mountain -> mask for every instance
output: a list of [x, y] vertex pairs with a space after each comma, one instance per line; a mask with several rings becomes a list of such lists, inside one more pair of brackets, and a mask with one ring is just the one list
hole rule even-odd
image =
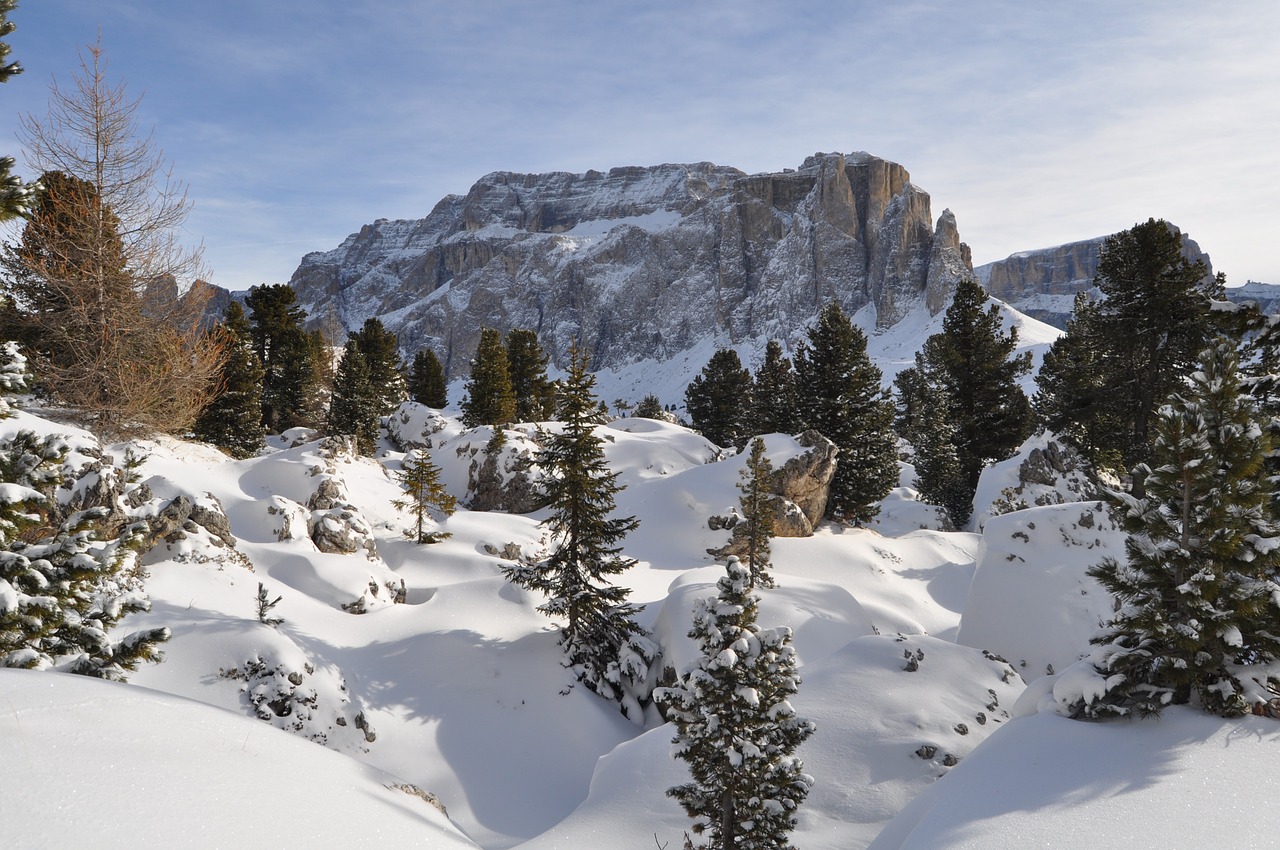
[[[1005, 302], [1022, 313], [1062, 329], [1071, 315], [1075, 294], [1092, 289], [1100, 258], [1100, 251], [1107, 237], [1103, 236], [1046, 248], [1018, 252], [1002, 260], [975, 267], [974, 273], [990, 295]], [[1213, 275], [1211, 260], [1195, 241], [1183, 233], [1183, 253], [1190, 261], [1202, 260]], [[1231, 300], [1238, 299], [1229, 292]]]
[[338, 340], [374, 315], [397, 335], [406, 354], [426, 345], [434, 349], [451, 378], [466, 375], [481, 327], [534, 329], [555, 365], [563, 365], [573, 341], [587, 348], [594, 367], [618, 370], [635, 363], [670, 361], [710, 340], [729, 345], [774, 338], [797, 340], [825, 303], [835, 300], [869, 328], [888, 329], [921, 305], [932, 315], [944, 309], [955, 281], [972, 272], [971, 259], [949, 210], [933, 221], [928, 194], [913, 184], [903, 166], [866, 154], [819, 153], [795, 170], [755, 175], [708, 163], [616, 168], [606, 172], [527, 174], [496, 172], [481, 178], [465, 196], [448, 195], [423, 220], [374, 221], [330, 251], [306, 254], [290, 282], [312, 322]]

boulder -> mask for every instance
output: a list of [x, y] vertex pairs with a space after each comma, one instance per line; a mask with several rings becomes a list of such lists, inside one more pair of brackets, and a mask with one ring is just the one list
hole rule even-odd
[[[781, 468], [774, 470], [770, 483], [770, 491], [797, 507], [809, 524], [808, 530], [794, 535], [778, 534], [778, 536], [808, 536], [824, 516], [831, 481], [835, 473], [838, 450], [833, 442], [815, 430], [807, 430], [796, 438], [798, 444], [810, 450], [786, 461]], [[790, 510], [784, 507], [779, 510], [780, 527], [788, 525], [799, 531], [801, 527], [788, 515]]]

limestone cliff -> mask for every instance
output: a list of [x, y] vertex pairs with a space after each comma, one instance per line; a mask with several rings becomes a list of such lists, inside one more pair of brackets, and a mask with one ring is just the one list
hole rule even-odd
[[754, 175], [708, 163], [619, 168], [604, 172], [535, 174], [493, 173], [479, 180], [465, 196], [446, 196], [424, 220], [375, 221], [329, 252], [308, 254], [290, 280], [313, 325], [323, 327], [337, 340], [375, 315], [397, 334], [406, 353], [432, 346], [452, 378], [466, 373], [482, 327], [534, 329], [555, 363], [563, 366], [571, 341], [586, 347], [596, 368], [618, 368], [641, 360], [667, 360], [711, 338], [725, 344], [768, 338], [799, 339], [825, 303], [836, 300], [851, 314], [865, 309], [864, 326], [890, 327], [918, 304], [935, 313], [945, 308], [955, 281], [972, 272], [970, 255], [948, 210], [933, 222], [928, 194], [912, 184], [904, 167], [863, 153], [812, 155], [796, 170]]

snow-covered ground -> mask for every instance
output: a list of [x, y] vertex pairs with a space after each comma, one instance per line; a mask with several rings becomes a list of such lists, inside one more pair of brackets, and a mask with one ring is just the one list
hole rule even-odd
[[[222, 506], [237, 544], [228, 550], [197, 528], [146, 555], [153, 611], [125, 621], [126, 628], [165, 624], [173, 631], [164, 663], [141, 668], [126, 685], [27, 671], [0, 671], [0, 796], [5, 847], [61, 847], [93, 838], [96, 847], [389, 846], [597, 850], [606, 845], [679, 848], [690, 821], [664, 791], [688, 775], [670, 753], [671, 730], [653, 710], [639, 726], [581, 687], [562, 666], [555, 625], [535, 609], [542, 600], [506, 582], [500, 570], [508, 558], [541, 550], [540, 516], [461, 510], [442, 524], [450, 539], [422, 547], [403, 538], [410, 517], [393, 506], [401, 454], [386, 443], [376, 459], [354, 458], [331, 443], [276, 441], [262, 457], [236, 462], [207, 447], [165, 438], [131, 444], [148, 455], [141, 472], [157, 507], [182, 494]], [[1270, 846], [1279, 825], [1268, 761], [1280, 730], [1269, 720], [1222, 721], [1175, 710], [1158, 722], [1083, 724], [1047, 714], [1013, 718], [1026, 682], [1076, 661], [1109, 601], [1083, 571], [1119, 545], [1096, 502], [1037, 507], [987, 519], [983, 533], [945, 533], [929, 527], [935, 514], [904, 486], [890, 495], [880, 522], [868, 530], [821, 526], [812, 538], [773, 541], [775, 588], [761, 591], [760, 623], [794, 629], [803, 680], [794, 704], [818, 729], [798, 752], [816, 781], [792, 840], [806, 850], [888, 847], [1156, 846]], [[620, 511], [641, 519], [625, 550], [640, 563], [623, 578], [673, 668], [684, 666], [694, 649], [686, 634], [694, 598], [711, 594], [722, 570], [706, 552], [728, 539], [706, 521], [736, 504], [741, 457], [726, 457], [690, 431], [657, 421], [623, 419], [602, 428], [610, 464], [621, 475]], [[400, 425], [424, 440], [459, 498], [490, 435], [465, 433], [453, 416], [408, 409]], [[351, 555], [320, 552], [307, 530], [321, 520], [354, 543]], [[0, 431], [63, 429], [28, 412], [0, 422]], [[279, 627], [259, 623], [254, 606], [260, 582], [274, 600]], [[803, 450], [787, 436], [767, 439], [775, 465]], [[333, 504], [307, 507], [322, 486]]]

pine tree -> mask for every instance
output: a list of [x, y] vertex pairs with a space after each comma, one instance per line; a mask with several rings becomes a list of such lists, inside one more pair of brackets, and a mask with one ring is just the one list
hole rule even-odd
[[503, 425], [515, 421], [516, 399], [512, 386], [506, 349], [502, 342], [500, 332], [491, 328], [482, 328], [476, 355], [472, 363], [471, 374], [466, 386], [466, 395], [461, 404], [463, 426], [471, 428], [483, 425]]
[[303, 328], [306, 312], [296, 304], [296, 293], [286, 284], [252, 287], [244, 300], [250, 311], [249, 317], [251, 337], [254, 350], [264, 367], [262, 399], [264, 428], [270, 433], [279, 433], [290, 428], [301, 426], [313, 427], [318, 424], [313, 409], [316, 392], [316, 368], [312, 342]]
[[798, 410], [795, 376], [790, 359], [783, 356], [781, 344], [775, 340], [769, 340], [766, 345], [765, 358], [753, 377], [753, 413], [754, 430], [762, 434], [773, 433], [795, 434], [801, 427]]
[[[1104, 241], [1095, 283], [1105, 299], [1067, 330], [1083, 334], [1081, 341], [1060, 339], [1062, 347], [1041, 369], [1041, 407], [1055, 417], [1046, 424], [1062, 433], [1080, 432], [1096, 443], [1088, 457], [1098, 464], [1116, 462], [1123, 472], [1149, 459], [1151, 450], [1151, 423], [1158, 406], [1179, 387], [1193, 369], [1197, 356], [1223, 325], [1212, 310], [1211, 301], [1222, 298], [1222, 278], [1210, 278], [1202, 261], [1190, 262], [1182, 253], [1182, 235], [1164, 220], [1151, 219]], [[1068, 355], [1087, 353], [1100, 374], [1093, 382]]]
[[917, 352], [916, 365], [899, 373], [894, 382], [898, 392], [896, 431], [912, 446], [914, 467], [917, 477], [914, 482], [921, 500], [943, 508], [952, 527], [963, 528], [971, 517], [974, 493], [959, 460], [956, 444], [957, 428], [949, 412], [951, 407], [946, 387], [935, 377], [923, 354]]
[[999, 309], [995, 304], [984, 310], [989, 297], [975, 280], [965, 279], [958, 282], [953, 299], [943, 319], [943, 331], [930, 337], [923, 347], [923, 360], [928, 366], [927, 374], [945, 390], [946, 418], [954, 428], [955, 455], [972, 494], [976, 490], [980, 473], [987, 464], [1009, 458], [1030, 433], [1032, 420], [1030, 404], [1017, 379], [1031, 369], [1031, 352], [1015, 355], [1018, 338], [1016, 327], [1003, 332]]
[[396, 478], [405, 489], [407, 498], [397, 500], [392, 503], [401, 510], [407, 510], [414, 516], [414, 526], [406, 531], [406, 536], [420, 544], [432, 544], [448, 538], [450, 533], [429, 530], [428, 525], [433, 522], [432, 511], [448, 517], [456, 511], [456, 499], [446, 491], [440, 480], [440, 470], [425, 451], [417, 450], [407, 454]]
[[406, 382], [399, 366], [399, 350], [397, 336], [386, 329], [380, 319], [374, 317], [366, 320], [359, 331], [352, 334], [369, 370], [369, 374], [377, 415], [386, 416], [393, 412], [406, 397]]
[[28, 390], [29, 375], [26, 358], [22, 355], [19, 344], [13, 341], [0, 343], [0, 421], [13, 415], [14, 403], [10, 398]]
[[309, 369], [304, 379], [305, 383], [301, 394], [302, 404], [299, 424], [318, 429], [327, 421], [327, 413], [336, 377], [335, 349], [325, 332], [318, 328], [306, 333], [307, 358]]
[[732, 537], [735, 547], [748, 568], [749, 586], [774, 587], [774, 581], [768, 570], [771, 566], [769, 541], [775, 532], [774, 498], [769, 489], [773, 468], [767, 456], [763, 439], [756, 436], [749, 445], [749, 453], [738, 484], [742, 520], [733, 527]]
[[900, 434], [912, 444], [919, 491], [924, 501], [944, 507], [954, 528], [963, 528], [972, 514], [972, 503], [981, 472], [988, 464], [1009, 457], [1028, 436], [1032, 421], [1030, 404], [1017, 379], [1031, 368], [1030, 353], [1015, 357], [1017, 330], [1003, 331], [998, 307], [983, 308], [989, 297], [974, 280], [961, 280], [943, 320], [943, 331], [930, 337], [916, 357], [916, 366], [899, 374], [894, 383], [899, 391], [897, 425]]
[[648, 699], [651, 686], [650, 666], [658, 652], [634, 620], [639, 608], [626, 601], [630, 590], [610, 583], [610, 578], [628, 570], [636, 562], [622, 554], [621, 541], [639, 526], [635, 517], [613, 517], [616, 495], [622, 488], [605, 461], [602, 438], [595, 433], [599, 410], [593, 393], [594, 376], [587, 372], [587, 358], [574, 346], [570, 352], [569, 372], [560, 389], [555, 415], [561, 426], [548, 435], [546, 445], [535, 457], [535, 463], [545, 471], [544, 500], [551, 512], [543, 524], [553, 548], [545, 560], [505, 568], [507, 577], [520, 586], [545, 594], [549, 600], [538, 609], [549, 615], [566, 619], [560, 640], [568, 665], [588, 688], [621, 704], [623, 712], [636, 723], [642, 722], [642, 702]]
[[530, 330], [515, 328], [507, 332], [506, 346], [510, 379], [515, 399], [515, 409], [514, 420], [518, 422], [539, 422], [547, 420], [554, 414], [556, 392], [554, 383], [549, 380], [547, 374], [548, 357], [541, 347], [536, 334]]
[[[0, 222], [8, 221], [24, 215], [34, 202], [35, 191], [40, 187], [26, 184], [11, 172], [16, 163], [13, 157], [3, 155], [0, 159]], [[7, 82], [10, 77], [22, 73], [23, 69], [18, 62], [10, 60], [11, 48], [7, 42], [0, 40], [0, 83]], [[17, 0], [0, 0], [0, 39], [6, 38], [16, 30], [16, 25], [8, 19], [8, 15], [17, 7]]]
[[[66, 513], [56, 495], [59, 489], [76, 486], [66, 480], [63, 464], [68, 445], [57, 435], [41, 437], [29, 431], [23, 431], [0, 443], [0, 579], [0, 666], [58, 670], [121, 681], [142, 662], [162, 659], [157, 646], [169, 638], [169, 629], [147, 629], [116, 638], [110, 634], [128, 614], [149, 610], [147, 598], [138, 591], [143, 573], [137, 562], [137, 537], [130, 527], [106, 537], [103, 523], [108, 511], [103, 507]], [[87, 474], [100, 475], [119, 474], [109, 467]]]
[[1045, 354], [1037, 378], [1037, 389], [1033, 406], [1039, 420], [1047, 429], [1066, 438], [1098, 466], [1124, 470], [1124, 461], [1120, 451], [1122, 427], [1119, 407], [1112, 404], [1108, 389], [1109, 373], [1106, 340], [1102, 337], [1098, 303], [1090, 300], [1085, 292], [1075, 296], [1072, 316], [1066, 324], [1066, 333], [1055, 341]]
[[866, 336], [852, 324], [837, 304], [832, 303], [821, 312], [817, 325], [809, 329], [807, 343], [801, 344], [795, 363], [799, 413], [804, 429], [814, 428], [836, 444], [839, 451], [837, 469], [830, 488], [827, 510], [828, 518], [855, 523], [869, 522], [879, 511], [877, 503], [897, 484], [896, 442], [892, 430], [894, 407], [886, 389], [881, 388], [881, 373], [868, 358]]
[[380, 421], [377, 411], [378, 392], [371, 382], [367, 361], [354, 338], [349, 338], [344, 348], [335, 379], [328, 417], [327, 430], [330, 435], [355, 435], [358, 451], [364, 455], [371, 455], [376, 447]]
[[1252, 702], [1273, 694], [1280, 683], [1272, 663], [1280, 659], [1280, 547], [1275, 546], [1280, 527], [1269, 515], [1273, 484], [1262, 472], [1268, 442], [1258, 422], [1252, 400], [1243, 395], [1233, 344], [1221, 339], [1202, 354], [1199, 370], [1190, 375], [1185, 394], [1176, 395], [1156, 415], [1152, 468], [1140, 466], [1137, 474], [1145, 475], [1145, 495], [1113, 494], [1127, 533], [1125, 565], [1108, 558], [1089, 572], [1116, 597], [1121, 607], [1094, 643], [1100, 645], [1092, 660], [1106, 682], [1106, 692], [1099, 700], [1074, 706], [1088, 717], [1135, 713], [1139, 716], [1158, 713], [1164, 705], [1196, 701], [1208, 710], [1229, 715], [1248, 711]]
[[[1273, 478], [1280, 474], [1280, 314], [1265, 316], [1257, 311], [1249, 311], [1246, 316], [1247, 325], [1244, 330], [1245, 342], [1241, 358], [1242, 383], [1254, 401], [1270, 443], [1270, 448], [1265, 458], [1267, 474]], [[1280, 517], [1280, 492], [1273, 495], [1273, 515]]]
[[414, 402], [438, 409], [443, 409], [447, 404], [447, 383], [443, 367], [434, 352], [427, 347], [418, 351], [413, 360], [409, 385], [409, 395]]
[[193, 427], [196, 438], [218, 446], [237, 458], [253, 457], [264, 446], [262, 418], [262, 386], [265, 370], [253, 349], [249, 324], [240, 303], [232, 301], [226, 309], [221, 327], [227, 357], [224, 363], [218, 393], [203, 410]]
[[797, 716], [790, 702], [800, 684], [790, 628], [762, 629], [757, 625], [757, 598], [750, 594], [748, 568], [733, 558], [718, 585], [719, 595], [696, 601], [690, 637], [699, 643], [699, 657], [685, 670], [675, 686], [658, 690], [654, 695], [666, 705], [675, 728], [675, 756], [688, 764], [692, 782], [670, 788], [666, 793], [677, 800], [694, 821], [692, 832], [707, 839], [696, 847], [731, 850], [792, 850], [787, 835], [796, 825], [796, 811], [814, 784], [794, 752], [815, 731], [812, 723]]
[[686, 388], [685, 403], [694, 429], [717, 446], [742, 448], [750, 435], [747, 423], [748, 412], [752, 409], [752, 379], [749, 371], [743, 367], [736, 351], [732, 349], [718, 349], [712, 356], [708, 363]]
[[660, 400], [656, 395], [650, 394], [646, 394], [636, 406], [633, 415], [638, 418], [645, 418], [665, 421], [667, 417]]

